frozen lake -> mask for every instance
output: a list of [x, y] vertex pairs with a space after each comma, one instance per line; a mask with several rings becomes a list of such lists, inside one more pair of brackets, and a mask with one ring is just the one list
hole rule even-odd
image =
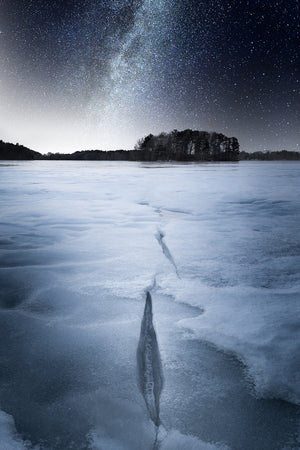
[[299, 369], [300, 215], [300, 162], [254, 162], [186, 164], [150, 164], [118, 162], [32, 161], [32, 162], [0, 162], [0, 335], [1, 339], [0, 396], [0, 448], [4, 450], [24, 449], [47, 450], [57, 449], [150, 450], [154, 444], [156, 430], [138, 385], [137, 354], [147, 291], [151, 292], [154, 324], [165, 384], [160, 397], [160, 426], [158, 448], [163, 450], [232, 449], [250, 450], [279, 449], [289, 450], [299, 448], [299, 407], [300, 390]]

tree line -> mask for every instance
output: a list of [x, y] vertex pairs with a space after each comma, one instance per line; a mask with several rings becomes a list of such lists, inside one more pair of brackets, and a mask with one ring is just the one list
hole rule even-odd
[[282, 150], [280, 151], [264, 151], [266, 152], [259, 151], [251, 153], [246, 152], [244, 151], [240, 152], [239, 159], [240, 160], [262, 160], [266, 161], [275, 160], [300, 160], [300, 153], [295, 151], [292, 151]]
[[243, 151], [239, 152], [239, 145], [238, 140], [234, 137], [227, 137], [223, 134], [214, 132], [198, 131], [188, 129], [183, 131], [174, 130], [169, 133], [161, 133], [155, 136], [151, 134], [139, 139], [133, 150], [116, 150], [112, 151], [94, 150], [87, 150], [77, 151], [71, 154], [57, 153], [49, 153], [45, 155], [18, 144], [6, 143], [0, 140], [0, 160], [78, 160], [145, 161], [227, 161], [250, 160], [300, 160], [300, 152], [283, 150], [281, 151], [256, 152], [250, 153]]
[[161, 133], [156, 136], [151, 134], [139, 140], [133, 150], [117, 150], [113, 151], [93, 150], [88, 150], [78, 151], [71, 154], [57, 153], [49, 153], [45, 155], [33, 151], [23, 146], [5, 143], [0, 140], [0, 159], [34, 159], [57, 160], [116, 160], [139, 161], [234, 161], [238, 160], [239, 150], [239, 144], [237, 139], [233, 137], [229, 138], [222, 134], [214, 132], [210, 133], [203, 131], [195, 131], [189, 129], [182, 131], [173, 130], [171, 133]]
[[42, 154], [38, 152], [32, 150], [17, 143], [18, 144], [7, 143], [0, 140], [0, 159], [3, 160], [27, 160], [44, 159]]

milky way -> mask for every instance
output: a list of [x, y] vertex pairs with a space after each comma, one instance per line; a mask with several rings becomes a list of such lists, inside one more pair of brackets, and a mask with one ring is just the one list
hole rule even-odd
[[1, 106], [0, 139], [21, 143], [42, 152], [69, 151], [91, 148], [108, 149], [133, 147], [138, 138], [150, 133], [189, 128], [222, 132], [229, 136], [237, 136], [244, 150], [282, 149], [299, 150], [299, 1], [254, 1], [135, 0], [89, 1], [1, 0], [0, 5], [0, 90]]

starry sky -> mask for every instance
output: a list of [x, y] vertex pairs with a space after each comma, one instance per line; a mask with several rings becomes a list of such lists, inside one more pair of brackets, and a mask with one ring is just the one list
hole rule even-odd
[[71, 152], [84, 149], [131, 149], [139, 138], [148, 134], [187, 128], [219, 132], [239, 138], [242, 150], [299, 150], [300, 119], [299, 0], [110, 0], [0, 0], [0, 140], [20, 143], [40, 152]]

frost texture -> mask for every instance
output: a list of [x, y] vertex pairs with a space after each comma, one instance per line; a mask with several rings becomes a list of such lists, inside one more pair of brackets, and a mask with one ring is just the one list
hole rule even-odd
[[[136, 380], [136, 355], [145, 303], [145, 290], [151, 291], [155, 303], [154, 318], [164, 375], [164, 387], [160, 394], [159, 417], [167, 432], [160, 446], [189, 445], [224, 445], [245, 450], [256, 448], [297, 448], [297, 417], [295, 403], [299, 401], [299, 372], [297, 367], [299, 351], [300, 232], [299, 163], [156, 164], [34, 161], [0, 166], [0, 191], [1, 211], [0, 234], [0, 307], [1, 373], [0, 399], [2, 408], [13, 416], [19, 435], [28, 437], [31, 442], [55, 450], [63, 448], [86, 448], [88, 443], [99, 448], [152, 449], [155, 427], [149, 415], [158, 423], [156, 392], [160, 392], [160, 369], [140, 378], [141, 391], [150, 392], [147, 411]], [[140, 341], [146, 367], [157, 367], [155, 353], [146, 353], [146, 342], [154, 343], [150, 320]], [[11, 426], [5, 425], [6, 434], [2, 439], [16, 439]], [[16, 445], [23, 445], [17, 436]]]

